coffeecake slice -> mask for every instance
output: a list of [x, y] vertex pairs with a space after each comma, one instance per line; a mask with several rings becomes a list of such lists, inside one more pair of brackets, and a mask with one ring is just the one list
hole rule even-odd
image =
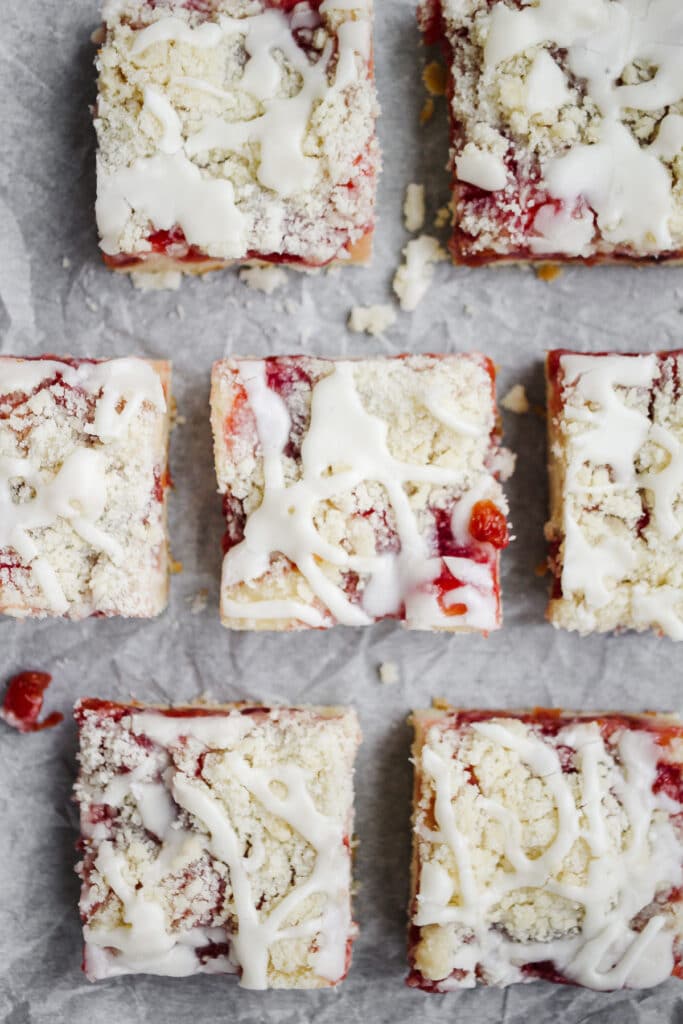
[[217, 476], [227, 521], [221, 592], [223, 624], [236, 629], [324, 628], [338, 624], [361, 627], [383, 618], [401, 619], [410, 629], [487, 632], [500, 626], [499, 553], [508, 544], [507, 505], [498, 477], [510, 469], [511, 455], [500, 448], [492, 362], [477, 354], [338, 360], [303, 356], [224, 360], [213, 366], [212, 411]]
[[94, 361], [47, 356], [43, 358], [0, 357], [0, 613], [18, 617], [62, 616], [72, 619], [99, 616], [153, 617], [166, 607], [168, 584], [168, 550], [166, 521], [170, 388], [170, 363], [128, 358]]
[[678, 0], [644, 3], [628, 0], [420, 0], [420, 22], [427, 42], [441, 43], [448, 67], [454, 226], [451, 248], [455, 262], [473, 265], [504, 261], [680, 261], [683, 257], [683, 75], [680, 57], [683, 29]]
[[99, 86], [95, 123], [98, 140], [97, 173], [97, 218], [105, 261], [114, 270], [203, 272], [237, 262], [285, 263], [305, 268], [340, 262], [366, 262], [370, 255], [379, 154], [374, 127], [378, 111], [373, 75], [371, 0], [164, 0], [108, 0], [104, 7], [104, 41], [98, 54]]
[[673, 974], [683, 977], [683, 724], [677, 716], [561, 712], [539, 709], [528, 712], [436, 710], [415, 712], [415, 759], [414, 847], [410, 917], [410, 985], [434, 993], [484, 985], [504, 986], [537, 980], [570, 983], [601, 991], [655, 986]]
[[82, 881], [80, 906], [85, 942], [84, 969], [90, 980], [142, 973], [179, 977], [203, 973], [238, 974], [243, 988], [316, 988], [336, 985], [347, 975], [356, 928], [351, 915], [351, 836], [353, 813], [353, 765], [360, 734], [355, 712], [340, 708], [269, 708], [245, 704], [164, 708], [86, 699], [75, 706], [80, 738], [80, 771], [74, 794], [80, 807], [82, 860], [77, 869]]
[[683, 368], [683, 352], [668, 352], [634, 355], [610, 353], [588, 355], [560, 350], [547, 354], [550, 517], [546, 529], [551, 548], [550, 561], [555, 579], [547, 616], [554, 625], [584, 633], [626, 629], [640, 630], [653, 629], [676, 640], [683, 639], [683, 405], [680, 384]]

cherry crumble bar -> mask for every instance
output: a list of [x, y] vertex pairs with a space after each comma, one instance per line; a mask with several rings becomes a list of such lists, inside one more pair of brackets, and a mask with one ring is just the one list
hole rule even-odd
[[348, 361], [299, 356], [224, 360], [213, 367], [212, 412], [217, 474], [227, 520], [221, 594], [223, 624], [236, 629], [324, 628], [337, 624], [363, 626], [382, 618], [397, 618], [413, 629], [487, 632], [500, 626], [499, 551], [508, 544], [507, 505], [497, 475], [510, 470], [511, 455], [500, 448], [492, 363], [481, 355], [430, 355]]
[[415, 712], [415, 773], [413, 894], [410, 912], [410, 985], [432, 992], [537, 980], [571, 983], [602, 991], [656, 986], [672, 974], [683, 976], [683, 724], [677, 716], [572, 713], [540, 710], [530, 712], [441, 710]]
[[586, 633], [620, 629], [655, 630], [677, 640], [683, 639], [683, 560], [679, 549], [683, 532], [683, 399], [681, 392], [683, 352], [633, 355], [606, 353], [589, 355], [559, 350], [547, 354], [550, 518], [546, 531], [551, 547], [550, 561], [555, 580], [547, 616], [554, 625]]
[[166, 607], [168, 584], [168, 550], [166, 528], [166, 497], [170, 479], [167, 467], [171, 364], [131, 358], [98, 361], [46, 358], [0, 358], [0, 613], [17, 617], [62, 616], [77, 620], [91, 615], [151, 617]]
[[104, 5], [105, 40], [98, 54], [99, 89], [95, 123], [99, 143], [97, 217], [105, 260], [112, 269], [200, 273], [236, 262], [263, 261], [317, 267], [335, 262], [366, 262], [370, 256], [376, 185], [380, 159], [374, 128], [378, 111], [373, 74], [371, 0], [147, 0], [110, 0]]
[[420, 22], [427, 42], [442, 44], [449, 70], [448, 102], [451, 122], [454, 230], [451, 247], [455, 262], [468, 264], [558, 260], [607, 261], [682, 260], [683, 252], [683, 80], [680, 56], [683, 34], [679, 0], [643, 4], [630, 0], [420, 0]]
[[74, 794], [80, 807], [82, 860], [77, 869], [82, 881], [80, 905], [85, 940], [84, 969], [91, 981], [137, 972], [179, 977], [202, 973], [238, 974], [243, 988], [318, 988], [336, 985], [347, 975], [356, 928], [351, 916], [351, 835], [353, 816], [353, 765], [360, 734], [355, 712], [340, 708], [269, 708], [240, 704], [206, 707], [157, 708], [86, 699], [75, 706], [80, 740], [80, 772]]

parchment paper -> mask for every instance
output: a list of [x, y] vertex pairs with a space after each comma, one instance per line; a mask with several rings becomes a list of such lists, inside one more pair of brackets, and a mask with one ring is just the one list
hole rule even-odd
[[[207, 404], [210, 364], [222, 355], [306, 352], [329, 355], [482, 349], [500, 365], [500, 392], [521, 381], [535, 404], [543, 401], [541, 357], [546, 347], [653, 349], [683, 345], [683, 269], [571, 269], [550, 285], [519, 269], [467, 271], [440, 265], [429, 295], [413, 315], [402, 315], [383, 341], [350, 334], [344, 325], [351, 305], [389, 301], [390, 280], [406, 240], [400, 212], [407, 183], [426, 183], [431, 217], [447, 200], [445, 102], [438, 99], [435, 118], [423, 128], [417, 122], [425, 94], [419, 76], [426, 54], [419, 47], [412, 0], [377, 0], [377, 70], [383, 115], [380, 125], [385, 167], [380, 189], [380, 219], [373, 268], [310, 276], [291, 273], [287, 287], [268, 297], [247, 289], [232, 271], [185, 283], [180, 292], [142, 294], [100, 265], [94, 226], [94, 138], [87, 106], [94, 101], [91, 32], [99, 20], [94, 0], [3, 0], [0, 75], [1, 156], [0, 161], [0, 351], [13, 354], [142, 355], [174, 359], [174, 391], [185, 423], [172, 436], [172, 549], [185, 570], [173, 578], [170, 608], [158, 621], [0, 622], [0, 678], [30, 667], [55, 674], [47, 704], [68, 714], [79, 694], [182, 703], [208, 691], [217, 699], [247, 698], [296, 702], [354, 702], [366, 734], [357, 771], [358, 895], [355, 908], [362, 928], [349, 978], [338, 992], [261, 994], [239, 990], [233, 978], [203, 976], [189, 981], [137, 976], [91, 986], [81, 973], [75, 862], [76, 814], [69, 795], [75, 772], [75, 729], [71, 723], [31, 737], [0, 728], [0, 1018], [9, 1024], [144, 1024], [277, 1021], [340, 1024], [438, 1021], [625, 1024], [683, 1020], [683, 984], [673, 981], [645, 993], [598, 994], [543, 984], [431, 997], [405, 988], [405, 908], [408, 886], [410, 786], [408, 711], [438, 695], [464, 706], [560, 705], [579, 708], [674, 709], [681, 706], [680, 648], [652, 636], [580, 639], [554, 630], [543, 619], [547, 583], [533, 572], [544, 556], [542, 525], [545, 517], [544, 424], [539, 415], [505, 415], [506, 441], [519, 454], [517, 473], [508, 486], [516, 539], [503, 560], [505, 627], [489, 639], [407, 633], [394, 624], [291, 635], [230, 634], [219, 625], [217, 607], [222, 521], [214, 478]], [[385, 660], [399, 664], [400, 683], [382, 686], [376, 669]], [[284, 298], [295, 300], [297, 312], [285, 312]]]

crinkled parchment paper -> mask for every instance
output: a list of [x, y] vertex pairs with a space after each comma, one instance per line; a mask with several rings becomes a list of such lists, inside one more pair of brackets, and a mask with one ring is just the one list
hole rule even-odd
[[[344, 324], [351, 305], [385, 303], [406, 234], [400, 217], [405, 187], [411, 181], [426, 183], [430, 220], [447, 199], [445, 102], [438, 98], [434, 120], [420, 128], [422, 51], [419, 47], [412, 0], [377, 0], [377, 69], [383, 112], [380, 128], [385, 164], [380, 190], [378, 235], [373, 269], [290, 276], [287, 286], [269, 297], [249, 290], [232, 271], [185, 283], [180, 292], [141, 293], [100, 265], [94, 226], [94, 140], [87, 106], [94, 100], [91, 33], [99, 18], [94, 0], [4, 0], [0, 71], [0, 226], [0, 351], [14, 354], [143, 355], [173, 358], [175, 392], [184, 422], [173, 434], [172, 550], [185, 569], [172, 580], [170, 608], [158, 621], [1, 622], [1, 678], [30, 667], [55, 674], [47, 704], [67, 713], [80, 694], [159, 701], [189, 701], [208, 691], [216, 698], [355, 703], [366, 735], [357, 771], [358, 893], [356, 907], [361, 929], [349, 978], [338, 992], [257, 994], [240, 990], [231, 978], [205, 976], [188, 980], [136, 977], [91, 986], [81, 974], [74, 845], [76, 815], [69, 796], [75, 769], [75, 730], [71, 723], [31, 737], [0, 730], [0, 1019], [12, 1024], [190, 1022], [316, 1021], [320, 1024], [454, 1020], [475, 1024], [486, 1022], [656, 1022], [683, 1020], [683, 984], [672, 981], [654, 991], [605, 995], [543, 984], [431, 997], [405, 988], [405, 908], [408, 887], [410, 784], [408, 710], [440, 695], [459, 705], [501, 706], [539, 703], [584, 708], [675, 708], [681, 704], [680, 648], [654, 637], [580, 638], [556, 632], [542, 620], [547, 582], [533, 572], [544, 555], [542, 528], [545, 513], [544, 424], [539, 414], [505, 415], [506, 441], [519, 455], [517, 474], [508, 486], [516, 540], [504, 557], [504, 629], [489, 639], [408, 634], [395, 624], [284, 636], [231, 634], [219, 626], [217, 607], [222, 522], [214, 478], [207, 405], [211, 361], [224, 355], [303, 352], [333, 355], [482, 349], [500, 365], [500, 394], [521, 381], [535, 404], [543, 403], [542, 352], [548, 346], [655, 350], [683, 343], [683, 269], [570, 269], [550, 285], [519, 269], [461, 270], [439, 264], [432, 289], [413, 315], [402, 314], [383, 340], [351, 335]], [[378, 665], [396, 661], [401, 679], [392, 686], [379, 682]]]

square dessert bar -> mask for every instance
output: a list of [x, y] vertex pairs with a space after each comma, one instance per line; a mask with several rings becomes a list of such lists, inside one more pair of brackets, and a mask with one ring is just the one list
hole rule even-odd
[[547, 354], [550, 517], [546, 530], [551, 547], [550, 562], [555, 579], [547, 617], [554, 625], [584, 633], [624, 629], [644, 630], [651, 628], [676, 640], [683, 640], [683, 441], [682, 352], [637, 355], [573, 353], [559, 350]]
[[415, 712], [415, 789], [409, 984], [433, 993], [481, 985], [501, 986], [537, 980], [571, 983], [602, 991], [655, 986], [672, 974], [683, 976], [683, 724], [676, 716], [571, 713], [539, 709], [527, 712], [449, 710]]
[[378, 111], [373, 74], [371, 0], [127, 0], [109, 0], [104, 6], [105, 36], [97, 58], [99, 88], [95, 122], [98, 140], [96, 213], [106, 263], [114, 269], [201, 273], [238, 261], [266, 261], [316, 268], [336, 261], [364, 263], [370, 258], [376, 184], [380, 160], [374, 125]]
[[451, 249], [455, 262], [467, 264], [558, 260], [611, 261], [681, 260], [683, 256], [683, 82], [680, 59], [683, 31], [678, 0], [639, 4], [624, 0], [430, 0], [420, 0], [420, 21], [427, 43], [440, 42], [448, 64], [454, 228]]
[[236, 629], [324, 628], [337, 624], [361, 626], [383, 618], [400, 618], [409, 628], [455, 631], [496, 629], [500, 623], [499, 550], [508, 544], [507, 506], [497, 474], [510, 469], [511, 455], [500, 449], [492, 363], [481, 355], [428, 355], [346, 361], [303, 356], [224, 360], [214, 365], [212, 384], [212, 413], [217, 475], [227, 520], [221, 594], [223, 624]]
[[340, 708], [269, 708], [239, 704], [211, 707], [157, 708], [87, 699], [75, 705], [80, 739], [80, 772], [74, 795], [80, 807], [82, 861], [76, 868], [82, 880], [80, 907], [85, 940], [84, 969], [91, 981], [136, 972], [180, 977], [201, 973], [239, 974], [241, 986], [249, 988], [315, 988], [335, 985], [347, 975], [356, 928], [351, 916], [351, 836], [353, 813], [353, 765], [360, 734], [355, 712]]
[[93, 615], [139, 617], [155, 616], [167, 606], [168, 570], [166, 507], [171, 364], [128, 358], [101, 361], [46, 358], [0, 358], [0, 613], [17, 617], [63, 616], [74, 620]]

